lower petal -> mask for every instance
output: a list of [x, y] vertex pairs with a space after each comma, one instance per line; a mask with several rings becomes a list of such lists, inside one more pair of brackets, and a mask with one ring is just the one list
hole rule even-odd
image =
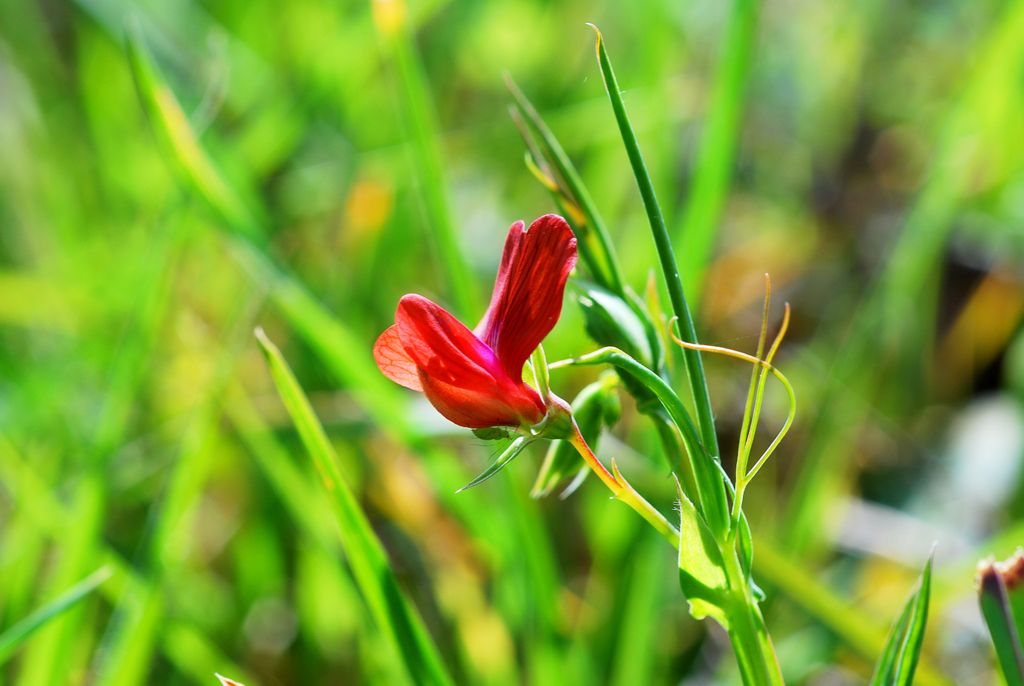
[[425, 395], [438, 412], [457, 425], [469, 428], [481, 428], [497, 426], [519, 426], [523, 424], [536, 424], [544, 417], [544, 406], [538, 394], [531, 388], [524, 386], [496, 389], [492, 387], [485, 389], [466, 388], [455, 386], [429, 376], [421, 371], [420, 379]]

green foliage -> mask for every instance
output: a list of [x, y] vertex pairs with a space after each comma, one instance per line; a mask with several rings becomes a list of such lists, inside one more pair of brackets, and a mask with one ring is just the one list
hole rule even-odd
[[316, 468], [341, 534], [346, 557], [354, 578], [378, 628], [386, 634], [391, 649], [402, 658], [409, 681], [416, 684], [448, 684], [452, 682], [431, 639], [418, 615], [400, 587], [389, 564], [386, 554], [354, 496], [337, 463], [337, 458], [308, 400], [278, 349], [260, 329], [256, 335], [279, 393]]
[[[870, 672], [886, 644], [887, 603], [909, 585], [921, 525], [954, 554], [936, 565], [917, 685], [996, 681], [1013, 637], [1005, 607], [982, 595], [997, 651], [950, 614], [971, 597], [970, 575], [979, 557], [1005, 558], [1022, 539], [1015, 355], [1022, 309], [1022, 10], [1018, 3], [901, 4], [797, 2], [782, 13], [760, 2], [538, 2], [140, 2], [0, 3], [0, 595], [3, 640], [100, 567], [109, 579], [6, 647], [0, 682], [25, 685], [215, 683], [215, 671], [248, 684], [401, 683], [405, 665], [351, 573], [331, 503], [276, 392], [250, 331], [260, 324], [280, 345], [328, 437], [340, 470], [451, 681], [472, 684], [735, 681], [735, 657], [686, 608], [673, 567], [675, 472], [690, 503], [685, 556], [703, 550], [705, 493], [735, 477], [732, 444], [756, 461], [788, 416], [785, 390], [769, 379], [746, 412], [745, 367], [701, 352], [715, 412], [688, 388], [687, 361], [668, 336], [675, 307], [647, 210], [666, 227], [698, 340], [754, 354], [763, 271], [793, 308], [793, 328], [777, 360], [800, 397], [800, 417], [746, 493], [732, 539], [686, 563], [753, 607], [764, 589], [770, 600], [731, 633], [756, 653], [762, 624], [771, 629], [785, 676], [795, 684]], [[544, 344], [552, 359], [572, 359], [609, 344], [624, 351], [591, 365], [553, 365], [550, 390], [567, 400], [605, 389], [576, 413], [586, 439], [630, 486], [622, 494], [652, 519], [611, 502], [567, 442], [528, 448], [497, 477], [456, 495], [503, 447], [448, 426], [422, 400], [379, 375], [369, 350], [403, 292], [418, 291], [473, 321], [482, 311], [509, 223], [562, 212], [578, 234], [581, 260], [561, 320]], [[620, 87], [613, 111], [594, 63], [586, 20], [602, 25]], [[539, 466], [538, 488], [576, 487], [572, 499], [528, 497]], [[722, 451], [706, 447], [710, 414]], [[760, 402], [761, 430], [742, 425]], [[646, 176], [629, 180], [641, 150]]]
[[713, 536], [701, 516], [679, 487], [678, 492], [680, 516], [680, 533], [678, 565], [680, 586], [687, 599], [691, 613], [699, 619], [710, 615], [725, 628], [729, 629], [729, 620], [726, 605], [727, 580], [723, 569], [724, 565], [722, 555]]
[[63, 613], [94, 591], [111, 576], [111, 570], [105, 567], [98, 570], [14, 625], [0, 633], [0, 664], [5, 663], [24, 641], [35, 631]]

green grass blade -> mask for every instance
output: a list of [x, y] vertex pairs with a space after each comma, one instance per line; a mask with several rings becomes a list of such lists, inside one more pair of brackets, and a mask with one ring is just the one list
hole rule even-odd
[[693, 179], [675, 242], [681, 259], [681, 270], [686, 290], [698, 305], [703, 284], [703, 279], [712, 251], [731, 182], [739, 137], [744, 98], [756, 33], [757, 0], [733, 0], [723, 51], [717, 71], [709, 109], [705, 117], [704, 130], [693, 174]]
[[9, 628], [0, 635], [0, 664], [4, 664], [17, 649], [32, 633], [72, 607], [98, 588], [105, 581], [110, 578], [112, 571], [107, 567], [101, 567], [59, 596]]
[[918, 589], [911, 595], [888, 637], [871, 682], [872, 686], [908, 686], [913, 683], [915, 672], [919, 661], [928, 615], [932, 566], [932, 559], [928, 560], [922, 574]]
[[143, 108], [152, 120], [153, 128], [161, 145], [175, 163], [178, 173], [189, 181], [188, 186], [197, 190], [202, 198], [219, 214], [226, 218], [230, 223], [253, 239], [260, 238], [259, 219], [225, 181], [197, 141], [186, 117], [173, 93], [155, 66], [144, 45], [137, 30], [130, 30], [126, 40], [126, 51]]
[[261, 331], [257, 329], [257, 338], [278, 391], [320, 476], [342, 536], [344, 548], [356, 582], [380, 630], [386, 634], [396, 654], [401, 657], [411, 682], [418, 684], [451, 684], [439, 654], [416, 611], [405, 596], [390, 566], [386, 554], [339, 469], [334, 451], [308, 400], [278, 349]]
[[[847, 645], [868, 660], [877, 663], [886, 647], [886, 632], [873, 619], [860, 612], [826, 585], [804, 565], [796, 563], [762, 537], [759, 541], [757, 555], [754, 559], [754, 572], [768, 585], [781, 591], [785, 596], [834, 633]], [[917, 683], [921, 686], [950, 686], [951, 682], [923, 660], [918, 666]]]
[[[979, 601], [982, 615], [988, 627], [999, 664], [1008, 686], [1024, 686], [1024, 644], [1021, 632], [1024, 621], [1024, 616], [1019, 615], [1011, 599], [1011, 592], [1024, 596], [1024, 585], [1020, 583], [1021, 575], [1017, 574], [1017, 587], [1010, 591], [1000, 565], [991, 559], [982, 563], [979, 572]], [[1024, 568], [1024, 554], [1018, 553], [1016, 559], [1019, 567]]]
[[[697, 342], [696, 329], [684, 292], [678, 265], [664, 219], [634, 131], [628, 117], [600, 30], [592, 26], [597, 35], [596, 52], [603, 79], [649, 220], [674, 313], [678, 317], [681, 337], [692, 344]], [[701, 357], [699, 351], [686, 349], [683, 353], [698, 421], [700, 436], [710, 458], [717, 462], [720, 456], [713, 412]], [[717, 536], [728, 530], [728, 512], [719, 512], [718, 501], [725, 501], [725, 487], [719, 483], [712, 495], [716, 504], [702, 503], [709, 525]]]

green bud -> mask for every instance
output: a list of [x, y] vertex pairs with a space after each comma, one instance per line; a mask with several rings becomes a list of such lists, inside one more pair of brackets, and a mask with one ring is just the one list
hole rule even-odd
[[649, 368], [656, 368], [657, 359], [643, 321], [629, 304], [617, 295], [599, 286], [580, 281], [576, 281], [578, 292], [577, 298], [584, 315], [586, 331], [591, 338], [600, 345], [619, 348]]

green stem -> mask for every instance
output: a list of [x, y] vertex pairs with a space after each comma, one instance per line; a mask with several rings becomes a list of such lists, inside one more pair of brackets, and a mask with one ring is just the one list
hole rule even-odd
[[723, 534], [722, 541], [728, 527], [728, 507], [725, 494], [725, 488], [720, 466], [706, 451], [694, 424], [682, 401], [664, 380], [648, 368], [617, 348], [606, 347], [573, 359], [556, 362], [549, 365], [549, 369], [556, 369], [570, 365], [610, 364], [630, 375], [650, 390], [658, 399], [680, 431], [696, 479], [697, 493], [700, 510], [706, 521], [719, 523], [722, 528], [716, 533]]
[[775, 686], [784, 684], [779, 664], [762, 615], [736, 551], [723, 551], [725, 571], [730, 590], [730, 597], [726, 611], [729, 624], [728, 631], [743, 681], [748, 686]]
[[696, 479], [690, 461], [683, 459], [686, 449], [679, 431], [662, 407], [644, 413], [650, 419], [656, 430], [666, 456], [666, 461], [671, 465], [676, 465], [678, 456], [678, 475], [682, 484], [684, 492], [692, 494], [698, 493]]
[[[603, 43], [603, 38], [597, 27], [591, 25], [597, 35], [596, 47], [598, 60], [606, 88], [648, 217], [674, 312], [679, 319], [680, 332], [682, 339], [690, 343], [697, 343], [696, 329], [684, 292], [672, 244], [658, 200], [637, 139], [626, 112], [612, 67]], [[710, 398], [700, 353], [695, 350], [684, 350], [683, 354], [702, 439], [712, 458], [717, 461], [719, 457], [718, 444]], [[709, 520], [714, 529], [724, 530], [729, 523]]]
[[608, 471], [589, 447], [578, 427], [574, 423], [573, 432], [567, 440], [617, 499], [629, 506], [648, 522], [660, 534], [672, 543], [676, 548], [679, 544], [679, 531], [655, 508], [628, 483], [612, 461], [612, 472]]

